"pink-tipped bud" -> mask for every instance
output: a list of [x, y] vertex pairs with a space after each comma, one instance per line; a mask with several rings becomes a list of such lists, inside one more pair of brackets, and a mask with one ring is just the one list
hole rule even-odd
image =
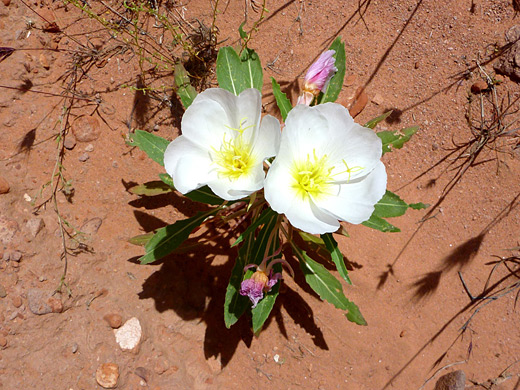
[[327, 87], [330, 80], [337, 70], [335, 66], [334, 50], [328, 50], [320, 55], [316, 62], [311, 65], [305, 77], [304, 87], [304, 91], [309, 92], [317, 96], [321, 90], [324, 92]]

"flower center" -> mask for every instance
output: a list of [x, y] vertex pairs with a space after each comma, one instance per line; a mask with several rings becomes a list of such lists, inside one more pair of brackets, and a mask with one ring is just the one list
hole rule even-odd
[[312, 157], [308, 154], [306, 160], [302, 162], [295, 162], [293, 173], [294, 182], [292, 186], [303, 200], [310, 196], [317, 198], [322, 195], [327, 194], [329, 189], [332, 184], [332, 175], [331, 173], [335, 166], [329, 167], [328, 164], [328, 158], [326, 154], [319, 158], [318, 158], [314, 149]]
[[225, 134], [219, 151], [214, 149], [215, 155], [214, 162], [219, 166], [218, 171], [220, 175], [231, 180], [236, 180], [242, 175], [247, 175], [251, 170], [254, 165], [254, 160], [251, 155], [251, 146], [243, 141], [243, 132], [251, 126], [244, 127], [245, 120], [242, 120], [239, 129], [228, 127], [231, 130], [238, 132], [239, 135], [227, 141]]

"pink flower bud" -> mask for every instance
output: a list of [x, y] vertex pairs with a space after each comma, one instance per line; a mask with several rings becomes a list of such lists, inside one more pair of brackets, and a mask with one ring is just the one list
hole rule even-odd
[[335, 66], [334, 50], [328, 50], [320, 55], [316, 62], [311, 65], [305, 77], [304, 87], [304, 91], [309, 92], [316, 96], [321, 91], [325, 91], [331, 78], [337, 70]]

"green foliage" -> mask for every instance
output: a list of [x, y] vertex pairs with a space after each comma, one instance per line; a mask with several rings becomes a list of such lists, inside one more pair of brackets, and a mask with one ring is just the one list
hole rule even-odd
[[375, 205], [375, 209], [369, 220], [363, 222], [363, 225], [378, 230], [385, 232], [400, 232], [400, 229], [389, 223], [382, 218], [398, 217], [404, 215], [407, 209], [410, 208], [417, 210], [427, 208], [428, 205], [421, 203], [408, 204], [397, 195], [387, 190], [382, 199]]
[[171, 253], [181, 245], [189, 236], [194, 229], [199, 226], [208, 217], [216, 213], [219, 209], [214, 209], [205, 213], [198, 213], [193, 217], [179, 221], [158, 230], [145, 246], [145, 254], [138, 260], [143, 264], [151, 263], [166, 256]]
[[281, 92], [280, 86], [275, 79], [271, 77], [273, 92], [275, 98], [282, 117], [283, 121], [285, 121], [289, 111], [293, 108], [290, 101], [287, 97], [285, 93]]
[[146, 153], [151, 159], [160, 164], [164, 166], [164, 161], [163, 161], [165, 149], [169, 145], [170, 141], [151, 133], [145, 131], [139, 130], [135, 130], [135, 132], [129, 134], [129, 138], [128, 145], [137, 147]]
[[339, 309], [348, 311], [345, 317], [350, 321], [360, 325], [367, 325], [366, 321], [356, 305], [345, 297], [341, 284], [324, 266], [315, 261], [307, 255], [305, 251], [295, 248], [298, 257], [300, 261], [300, 267], [305, 276], [305, 280], [314, 291], [319, 295], [321, 299], [325, 300], [332, 304]]
[[232, 247], [236, 246], [244, 240], [244, 238], [248, 237], [260, 226], [271, 220], [279, 214], [275, 213], [271, 208], [266, 208], [260, 215], [259, 217], [254, 220], [251, 224], [237, 239], [231, 246]]
[[419, 128], [416, 126], [403, 129], [399, 131], [383, 131], [376, 133], [382, 141], [383, 145], [383, 153], [390, 152], [395, 149], [401, 149], [405, 143], [409, 141], [413, 134], [417, 132]]
[[348, 275], [348, 271], [344, 262], [344, 259], [342, 254], [338, 248], [338, 245], [331, 233], [326, 234], [320, 235], [325, 244], [327, 249], [331, 256], [332, 261], [334, 262], [338, 271], [340, 275], [348, 284], [352, 284], [352, 283]]
[[255, 88], [261, 91], [263, 84], [263, 74], [261, 64], [258, 56], [254, 50], [246, 48], [240, 57], [232, 47], [222, 47], [219, 51], [217, 57], [216, 70], [219, 87], [227, 90], [238, 96], [244, 90], [250, 88]]
[[152, 181], [143, 184], [134, 186], [128, 189], [128, 191], [136, 195], [145, 196], [154, 196], [163, 194], [168, 193], [173, 191], [172, 187], [165, 183], [161, 181]]
[[392, 111], [389, 111], [377, 117], [372, 119], [363, 126], [371, 129], [374, 129], [377, 125], [378, 124], [384, 120], [392, 114]]
[[[213, 192], [207, 185], [183, 195], [192, 200], [197, 202], [204, 203], [210, 205], [217, 206], [223, 204], [224, 200], [213, 193]], [[158, 175], [163, 182], [172, 189], [176, 189], [175, 188], [173, 180], [169, 174], [163, 173]]]
[[188, 108], [191, 104], [197, 95], [195, 88], [190, 84], [190, 79], [188, 73], [182, 63], [175, 64], [175, 83], [177, 87], [177, 93], [184, 107], [184, 108]]
[[325, 91], [319, 98], [319, 103], [334, 102], [336, 101], [342, 88], [346, 69], [346, 63], [345, 46], [343, 42], [341, 41], [341, 37], [337, 37], [334, 41], [330, 47], [330, 50], [335, 50], [334, 59], [335, 57], [335, 65], [338, 70], [331, 79]]
[[155, 232], [150, 232], [148, 233], [142, 234], [132, 237], [128, 240], [128, 242], [134, 245], [141, 246], [145, 246], [150, 240], [153, 236]]

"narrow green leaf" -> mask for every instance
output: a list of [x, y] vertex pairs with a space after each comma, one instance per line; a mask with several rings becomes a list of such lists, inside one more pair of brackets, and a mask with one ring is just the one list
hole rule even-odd
[[393, 111], [391, 110], [377, 117], [372, 119], [363, 126], [371, 129], [374, 129], [377, 125], [391, 115]]
[[394, 149], [401, 149], [406, 142], [410, 140], [411, 136], [417, 132], [419, 128], [415, 126], [413, 127], [406, 128], [400, 131], [383, 131], [376, 133], [382, 141], [383, 154], [387, 152], [390, 152]]
[[151, 181], [141, 185], [137, 185], [128, 189], [128, 191], [136, 195], [145, 196], [155, 196], [171, 192], [174, 190], [170, 186], [165, 183], [161, 181]]
[[208, 186], [204, 186], [200, 188], [192, 191], [184, 195], [191, 200], [198, 202], [216, 206], [216, 205], [220, 205], [224, 203], [224, 200], [216, 195]]
[[267, 208], [254, 220], [251, 224], [237, 239], [231, 246], [232, 247], [236, 246], [257, 229], [261, 225], [265, 224], [266, 222], [272, 220], [273, 216], [277, 216], [277, 213], [272, 210], [271, 208]]
[[127, 240], [130, 243], [134, 245], [141, 246], [145, 246], [153, 236], [155, 232], [151, 232], [143, 234], [132, 237]]
[[416, 210], [425, 209], [429, 207], [430, 206], [429, 204], [425, 204], [421, 202], [417, 203], [408, 204], [409, 208]]
[[233, 48], [228, 46], [220, 48], [217, 57], [216, 66], [217, 80], [220, 87], [229, 91], [238, 96], [245, 88], [245, 84], [242, 69], [242, 64], [240, 58]]
[[253, 49], [245, 48], [242, 52], [240, 60], [242, 64], [242, 72], [244, 76], [245, 88], [243, 89], [252, 88], [257, 88], [261, 93], [263, 84], [263, 73], [261, 63], [258, 55]]
[[244, 40], [247, 38], [248, 34], [244, 31], [243, 26], [246, 24], [245, 20], [244, 22], [240, 24], [239, 29], [238, 28], [239, 34], [241, 39]]
[[348, 275], [348, 271], [344, 262], [343, 256], [338, 247], [338, 245], [331, 233], [323, 234], [320, 236], [323, 240], [330, 255], [332, 260], [335, 264], [338, 271], [340, 275], [348, 284], [352, 284], [352, 283]]
[[345, 297], [341, 284], [326, 268], [312, 259], [303, 251], [300, 250], [296, 252], [300, 260], [300, 266], [304, 274], [306, 281], [313, 290], [319, 295], [321, 299], [325, 300], [334, 305], [336, 308], [350, 311], [347, 315], [348, 320], [360, 325], [365, 325], [367, 324], [356, 305]]
[[163, 160], [166, 147], [169, 145], [170, 141], [151, 133], [145, 131], [139, 130], [135, 130], [135, 132], [129, 134], [129, 145], [137, 147], [146, 153], [151, 159], [160, 164], [165, 165]]
[[321, 238], [306, 232], [300, 231], [298, 231], [299, 234], [302, 239], [307, 242], [311, 242], [325, 248], [325, 243], [323, 239]]
[[330, 47], [331, 50], [335, 50], [335, 65], [338, 70], [335, 74], [331, 79], [328, 85], [319, 102], [320, 104], [328, 102], [335, 102], [337, 99], [342, 88], [346, 69], [346, 63], [345, 46], [340, 37], [337, 37], [334, 41]]
[[391, 224], [384, 219], [380, 217], [373, 215], [372, 215], [369, 220], [366, 221], [362, 223], [365, 226], [384, 232], [400, 232], [401, 230], [395, 226]]
[[158, 230], [156, 233], [145, 246], [145, 254], [139, 259], [142, 264], [147, 264], [155, 261], [171, 253], [183, 243], [189, 236], [194, 229], [199, 226], [207, 217], [216, 213], [219, 209], [214, 209], [205, 213], [199, 213], [193, 217], [179, 221]]
[[408, 208], [408, 204], [401, 199], [398, 195], [387, 190], [380, 201], [375, 205], [375, 209], [373, 215], [384, 218], [395, 217], [399, 216], [404, 215]]
[[165, 173], [162, 173], [158, 175], [162, 182], [164, 183], [174, 190], [175, 190], [175, 186], [174, 185], [173, 180], [169, 174]]
[[174, 69], [175, 77], [174, 77], [177, 88], [177, 93], [184, 107], [184, 108], [188, 108], [191, 104], [197, 95], [195, 88], [191, 85], [190, 80], [188, 73], [182, 63], [178, 63]]
[[281, 92], [280, 86], [274, 78], [275, 77], [271, 77], [273, 93], [275, 98], [283, 120], [285, 120], [290, 110], [293, 108], [290, 101], [287, 97], [285, 93]]

